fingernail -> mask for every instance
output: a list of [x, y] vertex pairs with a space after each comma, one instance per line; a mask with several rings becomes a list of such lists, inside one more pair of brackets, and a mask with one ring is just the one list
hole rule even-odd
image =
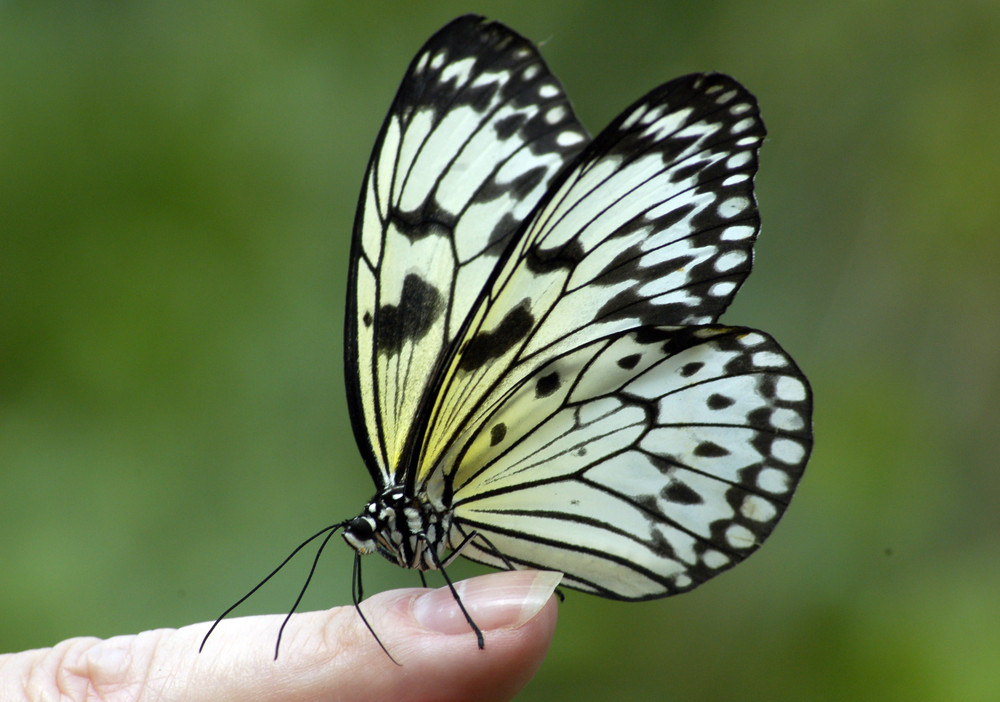
[[[454, 584], [466, 610], [481, 630], [513, 629], [520, 627], [534, 617], [547, 602], [562, 578], [562, 573], [547, 571], [509, 571], [477, 577]], [[412, 615], [425, 628], [442, 633], [451, 634], [468, 632], [470, 627], [447, 586], [417, 597], [412, 604]]]

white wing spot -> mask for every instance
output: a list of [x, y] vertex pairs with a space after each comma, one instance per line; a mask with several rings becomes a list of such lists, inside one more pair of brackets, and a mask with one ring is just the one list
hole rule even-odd
[[732, 251], [724, 254], [715, 261], [714, 268], [719, 272], [724, 272], [729, 271], [737, 267], [746, 261], [747, 257], [746, 253], [742, 251]]
[[566, 115], [566, 109], [562, 106], [557, 106], [548, 110], [545, 115], [545, 121], [550, 124], [557, 124], [564, 119]]
[[807, 396], [806, 386], [798, 379], [790, 376], [783, 376], [777, 381], [775, 389], [775, 394], [779, 399], [790, 402], [800, 402], [805, 400]]
[[760, 489], [766, 492], [778, 495], [786, 493], [789, 488], [789, 476], [782, 471], [772, 468], [765, 468], [757, 475], [757, 484]]
[[755, 120], [752, 118], [746, 118], [734, 124], [731, 128], [730, 133], [735, 135], [748, 130], [755, 124]]
[[785, 408], [777, 408], [772, 414], [769, 420], [771, 425], [776, 429], [786, 431], [798, 431], [804, 428], [804, 424], [802, 416], [797, 412], [793, 410]]
[[761, 523], [767, 523], [773, 520], [777, 515], [777, 510], [771, 502], [757, 495], [749, 495], [744, 499], [739, 512], [747, 519]]
[[731, 218], [737, 216], [749, 208], [750, 203], [748, 199], [744, 197], [732, 197], [720, 203], [717, 210], [720, 217], [727, 218]]
[[729, 108], [730, 114], [736, 116], [744, 113], [752, 109], [752, 105], [748, 103], [737, 103]]
[[749, 348], [760, 345], [766, 342], [766, 338], [764, 335], [757, 332], [750, 332], [742, 335], [740, 338], [740, 342], [745, 348]]
[[578, 132], [566, 130], [560, 133], [556, 138], [556, 142], [559, 146], [568, 147], [576, 145], [583, 141], [584, 141], [584, 136]]
[[425, 53], [420, 56], [414, 70], [415, 74], [423, 73], [427, 66], [429, 58], [429, 54]]
[[760, 141], [760, 137], [756, 136], [751, 136], [747, 137], [743, 137], [739, 139], [734, 142], [734, 146], [739, 148], [746, 147], [755, 147], [759, 145]]
[[555, 97], [559, 95], [559, 91], [554, 85], [550, 84], [542, 84], [538, 90], [538, 94], [541, 98], [546, 99]]
[[622, 131], [626, 131], [636, 124], [645, 112], [645, 106], [640, 106], [633, 111], [628, 117], [624, 119], [619, 128]]
[[742, 151], [735, 154], [728, 158], [725, 165], [727, 169], [734, 170], [747, 164], [751, 159], [751, 153], [748, 151]]
[[732, 100], [737, 94], [737, 90], [730, 90], [718, 96], [715, 100], [716, 104], [722, 105]]
[[740, 173], [728, 177], [721, 182], [721, 187], [730, 187], [745, 182], [750, 179], [750, 175], [745, 173]]
[[530, 65], [523, 71], [522, 76], [523, 80], [528, 81], [532, 80], [536, 76], [538, 75], [540, 68], [536, 65]]
[[805, 455], [805, 451], [801, 444], [792, 440], [779, 438], [772, 443], [771, 450], [772, 455], [778, 460], [789, 465], [796, 465], [800, 463]]
[[703, 564], [712, 569], [718, 569], [728, 565], [732, 560], [722, 552], [714, 550], [707, 550], [701, 557]]
[[430, 63], [430, 67], [435, 70], [439, 69], [445, 63], [446, 59], [446, 52], [443, 50], [436, 54], [433, 58]]
[[748, 239], [753, 237], [755, 232], [755, 228], [748, 226], [733, 226], [728, 228], [721, 234], [720, 239], [724, 241], [738, 241]]
[[676, 587], [680, 588], [684, 588], [689, 586], [693, 582], [689, 576], [682, 574], [678, 574], [674, 579], [674, 583]]
[[756, 366], [762, 368], [780, 368], [788, 364], [785, 357], [777, 353], [769, 351], [762, 351], [753, 354], [752, 359], [752, 363]]
[[738, 549], [747, 549], [756, 545], [756, 540], [753, 533], [744, 526], [737, 524], [733, 524], [726, 530], [725, 537], [728, 544], [732, 547]]
[[736, 284], [731, 281], [724, 281], [714, 284], [709, 290], [709, 294], [714, 297], [723, 297], [732, 293], [736, 289]]
[[444, 84], [454, 78], [456, 79], [456, 87], [462, 87], [468, 82], [471, 71], [475, 64], [475, 59], [470, 57], [462, 60], [453, 62], [447, 65], [441, 73], [439, 81]]
[[642, 116], [641, 122], [644, 124], [650, 124], [661, 116], [665, 109], [665, 105], [659, 105]]

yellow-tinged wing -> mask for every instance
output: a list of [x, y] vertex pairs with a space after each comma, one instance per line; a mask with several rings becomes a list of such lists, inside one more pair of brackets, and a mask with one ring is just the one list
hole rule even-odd
[[346, 372], [353, 426], [370, 471], [379, 486], [401, 481], [410, 445], [420, 444], [422, 408], [432, 406], [435, 380], [493, 269], [518, 227], [542, 197], [555, 173], [584, 147], [589, 138], [575, 118], [560, 84], [551, 74], [532, 43], [498, 23], [467, 15], [449, 24], [426, 43], [409, 67], [377, 140], [366, 175], [356, 217], [349, 283], [345, 352]]
[[754, 97], [730, 77], [715, 74], [686, 76], [664, 84], [641, 99], [608, 126], [554, 185], [554, 192], [541, 204], [497, 276], [472, 313], [471, 322], [443, 380], [426, 439], [417, 481], [426, 481], [434, 471], [456, 470], [441, 459], [460, 435], [478, 426], [497, 401], [550, 359], [610, 334], [651, 325], [674, 326], [715, 322], [750, 271], [759, 221], [752, 189], [758, 150], [765, 133]]

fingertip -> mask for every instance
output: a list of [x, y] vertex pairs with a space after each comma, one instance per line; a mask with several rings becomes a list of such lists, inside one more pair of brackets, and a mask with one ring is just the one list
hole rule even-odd
[[[555, 630], [558, 608], [552, 592], [561, 577], [557, 574], [531, 571], [510, 571], [482, 576], [454, 584], [464, 605], [483, 632], [486, 646], [480, 650], [474, 633], [447, 587], [438, 590], [412, 589], [381, 592], [360, 604], [371, 627], [370, 632], [353, 606], [296, 614], [288, 622], [277, 661], [273, 660], [273, 643], [283, 617], [277, 616], [239, 618], [221, 623], [204, 654], [194, 653], [208, 625], [191, 627], [187, 640], [201, 676], [214, 670], [214, 680], [204, 688], [217, 693], [240, 690], [241, 699], [268, 699], [278, 694], [291, 699], [338, 697], [342, 699], [391, 699], [397, 702], [419, 699], [492, 701], [511, 699], [533, 676], [544, 659]], [[219, 670], [240, 671], [235, 677], [219, 676]], [[383, 652], [372, 633], [377, 635], [387, 650]]]
[[455, 594], [448, 588], [440, 588], [421, 595], [412, 604], [413, 617], [423, 626], [432, 631], [449, 634], [467, 632], [471, 627], [465, 616], [466, 611], [481, 630], [516, 629], [531, 620], [549, 600], [562, 578], [562, 574], [549, 571], [510, 571], [490, 574], [455, 583]]
[[[400, 591], [375, 596], [362, 604], [376, 632], [400, 666], [382, 677], [378, 698], [401, 700], [412, 699], [499, 700], [510, 699], [535, 675], [548, 650], [555, 630], [558, 608], [553, 591], [561, 578], [561, 574], [535, 571], [512, 571], [491, 574], [456, 583], [455, 587], [466, 609], [484, 635], [484, 648], [480, 650], [474, 633], [448, 588], [410, 591], [406, 597], [388, 602], [380, 600], [398, 595]], [[373, 655], [385, 657], [372, 640], [366, 645]]]

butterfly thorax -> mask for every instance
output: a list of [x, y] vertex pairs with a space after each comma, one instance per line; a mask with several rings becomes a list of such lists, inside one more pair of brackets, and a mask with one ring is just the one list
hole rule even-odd
[[421, 570], [436, 570], [445, 557], [448, 546], [451, 523], [451, 511], [436, 506], [428, 500], [406, 495], [403, 488], [396, 486], [387, 489], [373, 497], [359, 516], [348, 522], [342, 536], [352, 548], [362, 555], [378, 552], [390, 561], [403, 567]]

